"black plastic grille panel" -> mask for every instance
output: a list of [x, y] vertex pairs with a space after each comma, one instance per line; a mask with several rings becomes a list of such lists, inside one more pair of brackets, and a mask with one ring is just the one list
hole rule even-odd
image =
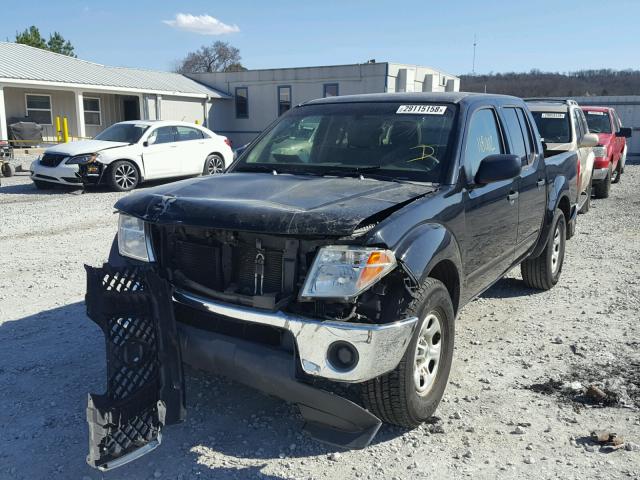
[[48, 167], [57, 167], [68, 155], [60, 154], [45, 153], [40, 160], [40, 165]]

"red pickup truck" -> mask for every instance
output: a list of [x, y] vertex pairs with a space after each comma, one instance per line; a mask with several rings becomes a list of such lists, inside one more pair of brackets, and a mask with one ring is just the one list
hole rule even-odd
[[592, 181], [595, 198], [607, 198], [609, 194], [611, 183], [619, 183], [623, 171], [627, 152], [626, 139], [631, 136], [631, 129], [622, 127], [622, 123], [615, 110], [609, 107], [588, 106], [590, 107], [582, 107], [586, 117], [590, 133], [598, 134], [599, 142], [593, 149], [595, 156]]

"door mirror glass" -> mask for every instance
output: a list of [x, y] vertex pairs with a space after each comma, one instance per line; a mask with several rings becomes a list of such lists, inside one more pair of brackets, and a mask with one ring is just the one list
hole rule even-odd
[[599, 144], [599, 139], [597, 134], [592, 133], [588, 133], [584, 135], [583, 135], [582, 139], [581, 139], [579, 147], [594, 147]]
[[521, 172], [522, 166], [521, 159], [518, 155], [504, 154], [494, 154], [486, 157], [482, 160], [479, 167], [474, 180], [477, 185], [484, 185], [499, 181], [512, 179], [518, 176]]
[[632, 129], [628, 127], [621, 127], [617, 133], [616, 131], [616, 137], [620, 137], [629, 138], [632, 136]]
[[153, 132], [152, 132], [148, 138], [144, 143], [143, 145], [146, 147], [154, 144], [155, 142], [156, 144], [157, 136], [157, 130]]

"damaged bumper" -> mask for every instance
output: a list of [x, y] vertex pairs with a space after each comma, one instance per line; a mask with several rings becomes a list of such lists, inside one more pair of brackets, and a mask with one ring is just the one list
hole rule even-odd
[[[392, 370], [398, 365], [410, 341], [417, 323], [417, 317], [412, 317], [388, 324], [367, 324], [331, 321], [320, 321], [298, 316], [290, 315], [280, 311], [272, 312], [218, 302], [181, 290], [175, 290], [173, 296], [174, 301], [195, 309], [247, 322], [275, 327], [291, 332], [295, 340], [302, 370], [307, 374], [335, 381], [357, 383], [372, 379]], [[344, 348], [351, 352], [353, 365], [349, 369], [339, 362], [332, 361], [333, 353], [338, 346]]]

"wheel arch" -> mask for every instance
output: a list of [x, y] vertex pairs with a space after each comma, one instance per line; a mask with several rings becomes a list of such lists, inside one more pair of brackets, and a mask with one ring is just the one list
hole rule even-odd
[[216, 150], [207, 154], [205, 161], [206, 162], [211, 155], [217, 155], [221, 157], [222, 158], [226, 169], [230, 163], [228, 164], [226, 159], [224, 155], [221, 151], [217, 150]]
[[144, 169], [142, 165], [136, 160], [132, 158], [123, 157], [121, 158], [117, 158], [110, 162], [107, 166], [107, 168], [111, 168], [111, 166], [117, 162], [122, 161], [130, 163], [136, 168], [139, 178], [139, 183], [143, 181], [144, 179]]

